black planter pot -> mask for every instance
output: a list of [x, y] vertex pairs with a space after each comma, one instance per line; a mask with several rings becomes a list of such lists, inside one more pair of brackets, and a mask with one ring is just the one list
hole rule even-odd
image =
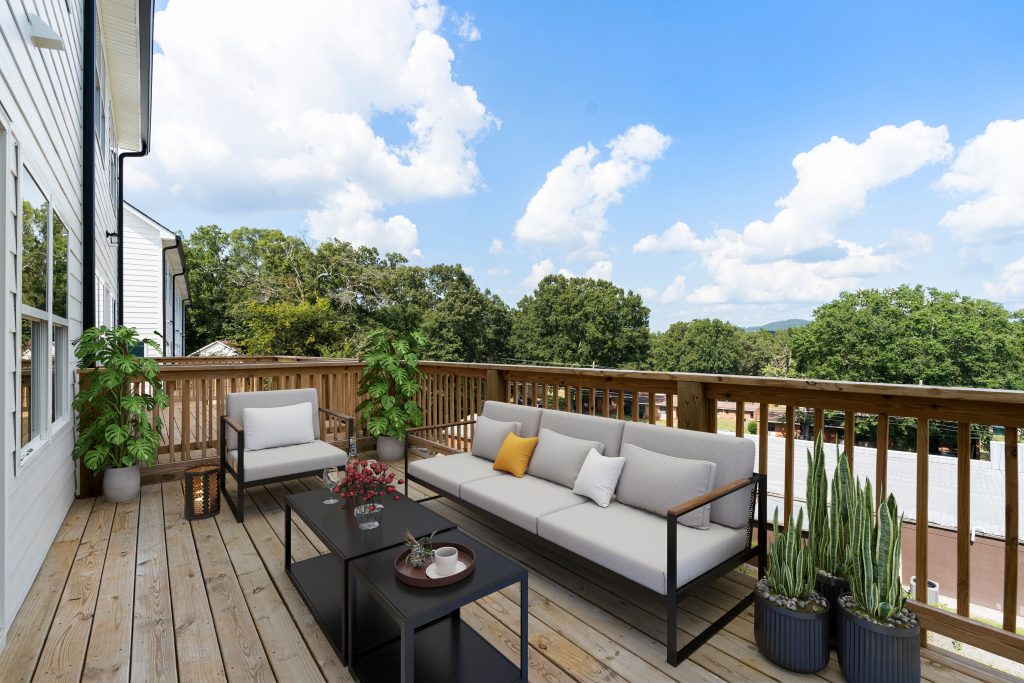
[[920, 626], [916, 625], [912, 628], [899, 628], [881, 625], [857, 616], [837, 601], [835, 608], [840, 614], [839, 639], [837, 653], [842, 672], [849, 683], [917, 683], [920, 679]]
[[778, 605], [756, 593], [755, 598], [755, 638], [759, 651], [772, 662], [788, 670], [799, 673], [816, 673], [829, 663], [828, 627], [829, 611], [819, 613], [797, 612]]
[[837, 647], [840, 615], [838, 607], [838, 598], [843, 594], [849, 592], [849, 584], [847, 580], [818, 572], [816, 580], [816, 589], [829, 603], [829, 639], [830, 647], [834, 649]]

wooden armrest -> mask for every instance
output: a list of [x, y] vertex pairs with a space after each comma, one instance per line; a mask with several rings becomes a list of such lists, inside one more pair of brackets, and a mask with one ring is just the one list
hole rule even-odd
[[678, 517], [698, 509], [720, 498], [755, 484], [757, 480], [756, 475], [751, 477], [737, 480], [680, 504], [668, 510], [667, 515], [674, 518]]
[[319, 406], [319, 411], [327, 415], [343, 420], [350, 422], [354, 422], [355, 418], [351, 416], [345, 415]]
[[244, 433], [244, 429], [238, 422], [225, 415], [221, 417], [222, 422], [231, 427], [236, 433], [240, 434]]
[[410, 428], [406, 430], [406, 434], [435, 429], [440, 429], [461, 426], [468, 426], [476, 423], [474, 419], [464, 421], [434, 425], [426, 426], [415, 428]]

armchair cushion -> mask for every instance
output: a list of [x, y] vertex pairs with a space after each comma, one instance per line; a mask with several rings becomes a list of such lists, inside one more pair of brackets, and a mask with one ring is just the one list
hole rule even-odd
[[[618, 500], [622, 503], [662, 516], [672, 507], [706, 493], [714, 488], [716, 464], [712, 462], [673, 457], [644, 449], [632, 444], [623, 444], [621, 452], [625, 462], [619, 481], [617, 491]], [[699, 529], [707, 529], [710, 523], [710, 504], [680, 517], [679, 523]]]
[[243, 410], [243, 423], [246, 449], [254, 451], [308, 443], [314, 441], [313, 421], [310, 417], [312, 408], [309, 402], [265, 408], [248, 407]]
[[[243, 411], [247, 408], [264, 408], [293, 405], [299, 403], [309, 403], [311, 407], [310, 416], [314, 431], [314, 438], [320, 439], [320, 422], [318, 412], [319, 406], [317, 390], [313, 388], [300, 389], [236, 392], [227, 394], [225, 402], [225, 414], [239, 424], [243, 424]], [[234, 430], [229, 428], [225, 431], [226, 450], [233, 450], [237, 448], [237, 435]]]
[[[244, 455], [244, 481], [250, 482], [320, 470], [329, 466], [344, 467], [349, 455], [345, 451], [323, 441], [313, 441], [305, 444], [255, 450], [246, 449]], [[237, 450], [231, 450], [226, 453], [227, 462], [237, 473]]]

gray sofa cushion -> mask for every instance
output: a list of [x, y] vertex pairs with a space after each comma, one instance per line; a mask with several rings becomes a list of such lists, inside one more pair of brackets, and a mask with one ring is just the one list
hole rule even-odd
[[498, 421], [510, 422], [514, 421], [521, 423], [522, 427], [519, 436], [526, 437], [533, 437], [537, 436], [542, 413], [542, 409], [529, 406], [524, 406], [511, 403], [492, 401], [486, 401], [483, 407], [482, 415]]
[[[314, 388], [230, 393], [226, 396], [225, 414], [238, 424], [243, 426], [243, 416], [245, 408], [268, 408], [286, 406], [307, 402], [311, 404], [311, 418], [313, 422], [314, 439], [320, 439], [320, 425], [318, 411], [319, 406], [317, 392]], [[229, 427], [226, 430], [226, 449], [231, 450], [237, 449], [237, 437], [235, 431]]]
[[[323, 441], [314, 441], [309, 443], [258, 450], [246, 450], [244, 456], [244, 480], [249, 482], [319, 470], [329, 466], [343, 467], [349, 458], [346, 452]], [[226, 461], [237, 471], [237, 450], [226, 451]]]
[[599, 442], [604, 444], [603, 454], [610, 457], [618, 457], [622, 438], [624, 422], [616, 419], [570, 413], [556, 410], [544, 409], [539, 426], [567, 436]]
[[458, 498], [462, 484], [481, 479], [500, 476], [502, 473], [493, 470], [493, 463], [489, 460], [475, 456], [469, 453], [459, 453], [451, 455], [440, 455], [432, 458], [414, 459], [410, 458], [408, 468], [409, 474], [433, 488]]
[[593, 449], [603, 454], [605, 446], [602, 442], [586, 440], [564, 435], [543, 427], [541, 427], [537, 444], [529, 463], [527, 471], [529, 475], [550, 481], [572, 489], [588, 453]]
[[533, 533], [537, 533], [537, 520], [550, 513], [588, 503], [588, 499], [574, 494], [570, 490], [551, 482], [527, 475], [521, 479], [505, 473], [500, 476], [466, 483], [461, 488], [462, 499]]
[[[671, 507], [705, 494], [714, 487], [716, 465], [712, 462], [679, 458], [657, 453], [632, 444], [624, 444], [620, 450], [625, 462], [616, 491], [619, 502], [642, 509], [663, 517]], [[708, 529], [711, 505], [706, 505], [701, 508], [680, 517], [677, 522], [699, 529]]]
[[[592, 503], [573, 507], [541, 517], [538, 522], [538, 532], [540, 536], [610, 570], [662, 594], [667, 594], [667, 573], [666, 522], [665, 518], [613, 501], [606, 509]], [[713, 524], [706, 530], [698, 530], [677, 524], [677, 577], [675, 589], [694, 579], [744, 549], [746, 542], [746, 530]]]
[[[755, 444], [749, 439], [630, 422], [625, 424], [622, 443], [630, 443], [655, 452], [678, 457], [714, 462], [716, 466], [714, 489], [734, 481], [751, 476], [754, 468], [755, 454]], [[716, 523], [738, 528], [745, 527], [748, 521], [750, 490], [744, 489], [712, 503], [710, 521]]]
[[493, 462], [496, 458], [502, 444], [509, 433], [515, 433], [519, 435], [523, 425], [516, 421], [500, 421], [484, 416], [479, 416], [476, 421], [471, 448], [472, 454], [478, 457], [487, 459]]

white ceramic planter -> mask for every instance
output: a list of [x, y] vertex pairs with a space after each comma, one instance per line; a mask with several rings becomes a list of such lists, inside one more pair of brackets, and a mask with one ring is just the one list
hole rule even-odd
[[102, 488], [105, 498], [111, 502], [123, 502], [134, 499], [139, 494], [141, 482], [141, 472], [138, 464], [129, 467], [111, 468], [104, 471]]
[[390, 437], [382, 436], [377, 438], [377, 459], [386, 462], [391, 462], [403, 459], [406, 446], [405, 440], [400, 441]]

